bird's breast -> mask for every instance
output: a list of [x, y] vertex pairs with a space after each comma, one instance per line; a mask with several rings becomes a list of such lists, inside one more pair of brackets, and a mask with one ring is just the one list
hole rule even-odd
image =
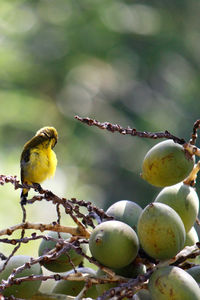
[[29, 161], [24, 168], [24, 174], [25, 180], [32, 182], [39, 183], [43, 182], [43, 181], [49, 177], [53, 176], [55, 172], [57, 163], [57, 159], [55, 154], [53, 150], [49, 147], [47, 148], [40, 146], [38, 147], [30, 150], [30, 157]]

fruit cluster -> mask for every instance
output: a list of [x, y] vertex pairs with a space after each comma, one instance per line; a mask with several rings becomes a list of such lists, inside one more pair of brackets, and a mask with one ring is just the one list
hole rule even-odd
[[[194, 188], [183, 181], [190, 173], [194, 166], [194, 156], [187, 152], [182, 145], [178, 144], [171, 140], [169, 140], [156, 144], [146, 155], [143, 162], [143, 170], [142, 177], [149, 183], [163, 188], [154, 201], [148, 205], [143, 210], [136, 203], [126, 200], [120, 201], [114, 204], [107, 210], [107, 214], [114, 217], [114, 221], [107, 221], [98, 225], [93, 231], [90, 237], [89, 243], [90, 251], [95, 258], [104, 265], [113, 269], [116, 273], [124, 276], [133, 278], [133, 272], [135, 275], [144, 274], [146, 267], [145, 265], [139, 267], [137, 263], [138, 259], [139, 249], [142, 248], [147, 255], [155, 260], [155, 265], [159, 261], [165, 261], [171, 259], [175, 256], [186, 246], [190, 246], [198, 242], [198, 236], [194, 227], [195, 222], [199, 211], [199, 200], [196, 192]], [[200, 299], [200, 290], [198, 285], [200, 282], [200, 266], [198, 265], [186, 271], [181, 268], [176, 266], [168, 266], [156, 268], [150, 278], [148, 284], [148, 290], [138, 292], [133, 299], [143, 299], [145, 294], [145, 299], [160, 300], [180, 299], [182, 300], [191, 299], [195, 300]], [[198, 258], [192, 261], [198, 263]]]
[[[173, 264], [173, 259], [187, 246], [192, 246], [199, 241], [194, 225], [199, 212], [199, 201], [198, 196], [193, 186], [194, 182], [188, 179], [195, 166], [194, 156], [181, 145], [171, 140], [167, 140], [157, 144], [145, 156], [142, 168], [142, 178], [149, 183], [162, 188], [154, 200], [143, 209], [136, 203], [128, 200], [122, 200], [115, 203], [107, 209], [106, 214], [111, 220], [104, 220], [93, 228], [89, 238], [89, 248], [86, 242], [81, 244], [79, 252], [70, 247], [58, 257], [48, 260], [48, 254], [55, 249], [59, 250], [58, 237], [65, 241], [70, 241], [70, 234], [50, 232], [48, 240], [43, 239], [39, 248], [39, 257], [47, 255], [45, 260], [40, 263], [48, 270], [55, 273], [61, 273], [65, 278], [74, 272], [73, 267], [77, 267], [77, 272], [97, 279], [97, 284], [88, 287], [85, 296], [95, 299], [107, 293], [109, 300], [119, 285], [119, 281], [109, 278], [107, 269], [114, 273], [115, 278], [125, 279], [144, 278], [142, 286], [128, 294], [120, 295], [119, 299], [152, 300], [200, 300], [200, 260], [198, 256], [187, 261], [188, 267], [181, 263], [177, 265]], [[38, 290], [40, 286], [40, 281], [35, 280], [12, 285], [3, 291], [4, 296], [8, 297], [12, 295], [17, 297], [30, 299]], [[84, 289], [85, 281], [59, 280], [52, 289], [52, 295], [57, 294], [76, 296]], [[0, 280], [6, 280], [13, 270], [31, 260], [27, 256], [13, 256], [0, 276]], [[82, 267], [84, 256], [89, 251], [101, 267], [96, 271], [90, 268]], [[39, 262], [15, 276], [19, 277], [42, 274]], [[103, 281], [106, 277], [108, 281]], [[112, 293], [107, 292], [111, 289]], [[145, 277], [148, 272], [149, 276]]]

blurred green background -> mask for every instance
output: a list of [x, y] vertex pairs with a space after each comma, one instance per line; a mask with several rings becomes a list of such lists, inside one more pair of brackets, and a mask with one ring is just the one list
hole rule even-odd
[[[155, 1], [83, 0], [1, 0], [0, 7], [0, 162], [1, 174], [20, 176], [19, 161], [24, 143], [33, 136], [38, 129], [46, 125], [55, 126], [59, 134], [59, 141], [55, 149], [58, 160], [58, 167], [54, 179], [46, 181], [43, 185], [62, 197], [70, 198], [74, 197], [95, 203], [99, 207], [106, 209], [114, 202], [123, 199], [133, 200], [143, 207], [154, 199], [160, 189], [149, 185], [140, 178], [141, 167], [144, 155], [156, 141], [114, 134], [81, 124], [73, 117], [77, 115], [94, 118], [102, 122], [107, 121], [136, 128], [143, 131], [163, 131], [167, 129], [175, 135], [189, 140], [194, 121], [200, 118], [200, 2], [192, 0]], [[21, 222], [21, 211], [19, 203], [20, 190], [16, 191], [8, 184], [1, 188], [0, 216], [1, 228]], [[27, 207], [27, 219], [33, 222], [51, 222], [56, 220], [55, 208], [51, 205], [43, 202]], [[30, 243], [21, 250], [30, 252]], [[35, 246], [31, 250], [35, 254]]]

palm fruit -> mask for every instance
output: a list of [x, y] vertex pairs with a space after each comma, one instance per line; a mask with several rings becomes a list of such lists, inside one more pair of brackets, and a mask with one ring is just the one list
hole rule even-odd
[[140, 243], [145, 252], [150, 256], [156, 259], [164, 260], [169, 259], [176, 255], [183, 248], [185, 241], [185, 229], [182, 221], [179, 215], [172, 208], [165, 204], [157, 202], [155, 202], [148, 205], [143, 211], [139, 218], [137, 230]]
[[172, 140], [167, 140], [157, 144], [152, 148], [148, 151], [144, 158], [142, 168], [142, 172], [141, 176], [149, 183], [159, 187], [163, 187], [173, 185], [184, 180], [189, 174], [193, 168], [194, 164], [194, 156], [191, 156], [188, 151], [184, 149], [182, 145], [176, 143]]
[[[72, 296], [76, 296], [80, 293], [83, 288], [86, 282], [82, 281], [65, 280], [61, 280], [57, 282], [52, 291], [53, 294], [62, 294]], [[86, 291], [85, 297], [97, 298], [98, 294], [97, 293], [96, 287], [97, 286], [93, 285]], [[94, 277], [96, 276], [96, 272], [93, 269], [89, 268], [77, 268], [76, 271], [81, 273], [84, 274], [88, 274]], [[74, 269], [69, 271], [68, 272], [61, 274], [66, 276], [71, 274], [74, 273]]]
[[181, 218], [185, 227], [186, 232], [188, 232], [194, 224], [196, 220], [198, 214], [199, 208], [199, 201], [198, 196], [194, 188], [190, 186], [183, 183], [179, 183], [172, 186], [166, 187], [163, 189], [161, 191], [158, 195], [155, 200], [155, 202], [160, 202], [168, 205], [174, 209], [179, 215]]
[[170, 266], [165, 266], [167, 267], [162, 267], [153, 272], [152, 276], [150, 278], [148, 286], [152, 300], [190, 300], [200, 300], [200, 290], [198, 285], [194, 278], [182, 269], [178, 267]]
[[[57, 259], [53, 260], [46, 261], [42, 263], [45, 268], [53, 272], [65, 272], [72, 269], [73, 267], [70, 262], [70, 258], [71, 260], [75, 266], [79, 265], [83, 260], [83, 256], [77, 253], [74, 249], [70, 249], [66, 254], [61, 254]], [[49, 251], [55, 248], [56, 246], [56, 242], [51, 240], [47, 241], [48, 240], [42, 240], [39, 247], [39, 256], [46, 254]], [[62, 238], [66, 240], [70, 239], [71, 235], [67, 233], [60, 233], [61, 238]], [[48, 235], [49, 236], [53, 238], [58, 238], [58, 233], [56, 232], [49, 232]], [[87, 247], [84, 243], [81, 247], [83, 252], [86, 253], [87, 249]]]
[[199, 285], [200, 283], [200, 265], [199, 265], [192, 267], [186, 271], [196, 280], [196, 281]]
[[148, 290], [144, 289], [142, 289], [134, 295], [132, 299], [135, 300], [152, 300], [152, 299]]
[[137, 203], [127, 200], [122, 200], [113, 204], [107, 209], [106, 214], [115, 218], [115, 220], [121, 221], [127, 224], [133, 228], [135, 231], [136, 229], [138, 220], [140, 215], [142, 211], [142, 209]]
[[[2, 292], [5, 297], [9, 297], [13, 296], [17, 298], [25, 299], [29, 299], [35, 294], [36, 294], [41, 284], [40, 280], [34, 280], [29, 281], [26, 281], [16, 285], [17, 284], [11, 285], [11, 286], [7, 288]], [[0, 274], [0, 283], [2, 280], [6, 280], [13, 271], [15, 269], [31, 261], [31, 257], [22, 255], [12, 256], [5, 268]], [[29, 276], [37, 275], [41, 275], [42, 273], [41, 267], [39, 263], [30, 266], [30, 268], [26, 268], [21, 272], [17, 274], [16, 274], [14, 278], [19, 278]], [[0, 268], [1, 270], [4, 264], [4, 261], [0, 261]]]
[[[100, 296], [106, 291], [113, 287], [116, 287], [117, 285], [117, 283], [115, 282], [111, 283], [113, 282], [107, 282], [109, 283], [97, 284], [96, 287], [97, 291], [99, 296]], [[106, 274], [103, 270], [99, 269], [98, 268], [97, 274], [97, 278], [98, 278], [106, 276]]]
[[195, 244], [199, 241], [198, 235], [194, 227], [192, 227], [186, 234], [186, 238], [185, 242], [184, 247], [187, 246], [191, 246]]
[[124, 267], [119, 269], [113, 268], [112, 269], [116, 274], [127, 278], [135, 278], [139, 275], [145, 274], [146, 272], [146, 266], [143, 264], [139, 262], [136, 262], [136, 260], [130, 264]]
[[112, 221], [107, 221], [100, 224], [96, 226], [91, 235], [89, 239], [89, 246], [92, 256], [101, 263], [106, 266], [112, 268], [121, 268], [127, 265], [133, 261], [137, 255], [139, 246], [138, 238], [134, 230], [128, 225], [120, 221], [110, 220]]

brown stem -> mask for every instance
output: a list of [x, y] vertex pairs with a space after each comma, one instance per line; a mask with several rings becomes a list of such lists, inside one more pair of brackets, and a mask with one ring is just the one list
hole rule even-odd
[[102, 123], [94, 119], [88, 118], [89, 117], [84, 118], [77, 116], [74, 118], [81, 122], [90, 126], [95, 126], [101, 129], [105, 129], [111, 132], [117, 132], [124, 135], [129, 135], [136, 136], [144, 138], [157, 139], [163, 138], [175, 140], [173, 141], [182, 145], [187, 142], [185, 140], [180, 138], [173, 135], [168, 131], [167, 130], [164, 132], [153, 132], [141, 131], [137, 131], [134, 127], [133, 129], [128, 127], [126, 128], [124, 128], [117, 124], [112, 124], [108, 122], [104, 122]]

